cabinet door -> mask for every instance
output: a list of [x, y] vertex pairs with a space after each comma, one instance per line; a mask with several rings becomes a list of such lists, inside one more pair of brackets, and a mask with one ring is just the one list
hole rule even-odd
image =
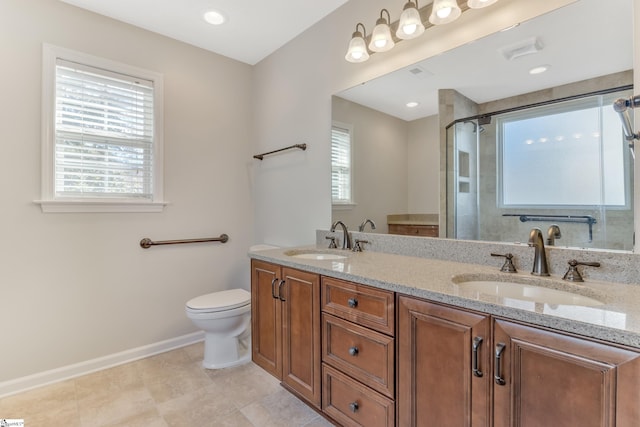
[[396, 339], [398, 343], [398, 379], [397, 392], [398, 426], [473, 426], [484, 427], [490, 425], [490, 393], [491, 389], [490, 354], [490, 320], [488, 316], [440, 305], [401, 295], [398, 299], [398, 329]]
[[496, 427], [518, 426], [523, 427], [552, 426], [557, 427], [631, 427], [640, 425], [640, 355], [632, 351], [501, 320], [494, 320], [494, 371], [496, 378], [494, 382], [494, 419]]
[[320, 408], [321, 379], [320, 324], [320, 280], [319, 275], [288, 268], [283, 268], [283, 275], [285, 283], [281, 290], [282, 302], [283, 360], [283, 383], [305, 398], [311, 403]]
[[252, 315], [251, 319], [252, 329], [252, 358], [255, 363], [276, 377], [282, 380], [282, 350], [281, 307], [279, 299], [276, 297], [279, 284], [282, 279], [281, 270], [279, 266], [253, 259], [251, 263], [252, 269]]

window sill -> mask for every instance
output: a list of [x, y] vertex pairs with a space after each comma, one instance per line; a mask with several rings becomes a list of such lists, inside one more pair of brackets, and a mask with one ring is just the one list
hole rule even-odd
[[146, 202], [111, 200], [37, 200], [33, 202], [40, 205], [43, 213], [160, 213], [169, 202]]

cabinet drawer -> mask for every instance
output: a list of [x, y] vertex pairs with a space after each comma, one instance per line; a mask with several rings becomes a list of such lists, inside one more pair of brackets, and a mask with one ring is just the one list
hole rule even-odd
[[375, 427], [380, 426], [393, 427], [395, 422], [394, 402], [390, 399], [379, 394], [327, 365], [323, 363], [323, 411], [343, 426], [358, 426]]
[[394, 359], [395, 350], [393, 338], [327, 314], [323, 314], [323, 361], [338, 369], [388, 397], [394, 398]]
[[435, 225], [408, 225], [388, 224], [389, 234], [408, 235], [428, 237], [439, 237], [439, 226]]
[[323, 311], [389, 335], [394, 335], [394, 296], [393, 292], [377, 289], [370, 287], [323, 276], [322, 281], [322, 297]]

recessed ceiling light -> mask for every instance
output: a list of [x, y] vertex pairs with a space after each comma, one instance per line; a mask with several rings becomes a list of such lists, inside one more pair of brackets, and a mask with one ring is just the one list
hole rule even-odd
[[406, 107], [410, 108], [414, 108], [418, 106], [419, 104], [418, 102], [412, 101], [413, 102], [408, 102], [406, 105]]
[[529, 74], [535, 75], [536, 74], [540, 74], [545, 72], [551, 67], [548, 65], [542, 65], [533, 68], [529, 70]]
[[204, 16], [205, 21], [213, 25], [220, 25], [226, 22], [226, 18], [224, 14], [223, 15], [220, 11], [214, 10], [210, 10], [206, 12], [205, 12], [203, 18]]

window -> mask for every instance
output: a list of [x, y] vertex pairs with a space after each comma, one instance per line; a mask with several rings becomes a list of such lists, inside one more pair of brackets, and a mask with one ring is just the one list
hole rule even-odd
[[497, 121], [499, 137], [501, 169], [500, 180], [502, 207], [533, 206], [580, 207], [601, 205], [619, 208], [629, 208], [628, 151], [622, 133], [619, 119], [611, 106], [614, 99], [622, 96], [619, 92], [614, 94], [594, 96], [547, 106], [535, 108], [504, 115]]
[[335, 122], [333, 122], [331, 134], [331, 141], [332, 183], [332, 203], [335, 205], [350, 205], [354, 204], [353, 200], [352, 167], [352, 138], [353, 130], [351, 125]]
[[45, 44], [43, 54], [43, 171], [42, 207], [44, 212], [131, 211], [153, 212], [161, 211], [164, 204], [162, 200], [162, 75]]

